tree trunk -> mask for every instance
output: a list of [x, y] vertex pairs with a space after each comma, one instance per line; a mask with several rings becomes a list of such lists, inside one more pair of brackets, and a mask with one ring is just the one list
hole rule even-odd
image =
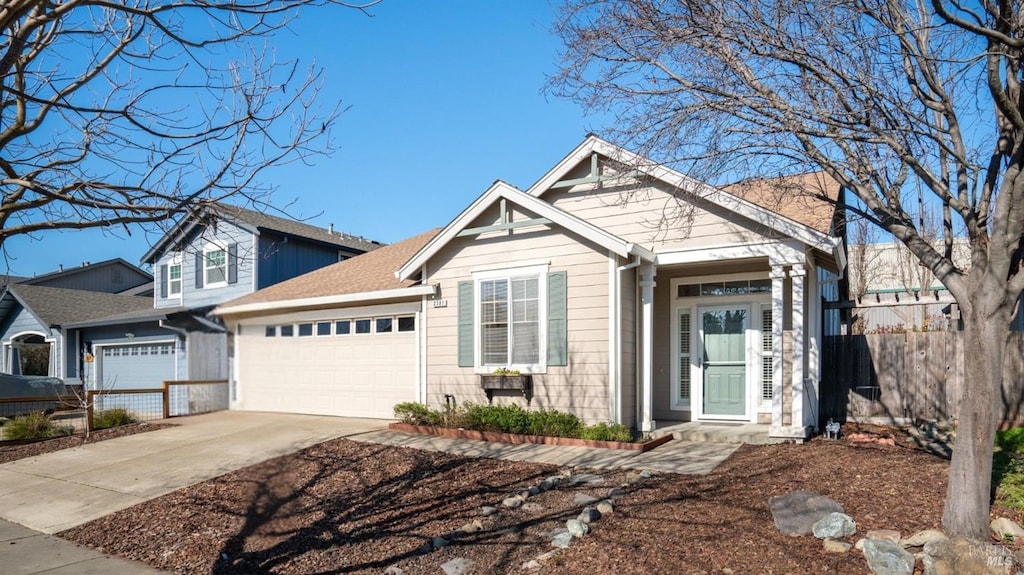
[[985, 541], [989, 536], [993, 444], [999, 417], [997, 398], [1001, 397], [1004, 353], [1009, 336], [1009, 314], [999, 302], [1002, 294], [982, 295], [974, 304], [974, 311], [964, 315], [964, 335], [965, 381], [961, 387], [959, 401], [959, 423], [949, 471], [949, 479], [942, 526], [951, 533]]

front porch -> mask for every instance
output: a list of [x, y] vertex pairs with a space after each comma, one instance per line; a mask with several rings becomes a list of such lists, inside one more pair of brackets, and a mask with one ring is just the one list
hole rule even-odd
[[771, 428], [770, 424], [704, 422], [694, 421], [660, 421], [657, 429], [651, 432], [651, 437], [656, 438], [671, 435], [678, 441], [704, 443], [717, 443], [762, 445], [784, 443], [791, 441], [802, 442], [802, 439], [790, 439], [779, 437], [773, 437], [770, 433]]

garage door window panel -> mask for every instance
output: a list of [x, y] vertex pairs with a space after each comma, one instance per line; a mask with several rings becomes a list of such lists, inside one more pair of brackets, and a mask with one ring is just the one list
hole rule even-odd
[[351, 334], [351, 321], [347, 320], [340, 320], [335, 322], [335, 335], [347, 335]]
[[391, 333], [394, 329], [394, 322], [393, 318], [387, 317], [383, 318], [375, 318], [375, 332], [381, 334], [387, 333]]
[[292, 337], [294, 334], [294, 325], [281, 325], [280, 328], [280, 333], [281, 337]]
[[317, 322], [316, 327], [316, 336], [331, 336], [331, 322]]
[[370, 319], [359, 319], [355, 321], [355, 334], [370, 334], [372, 325]]
[[313, 334], [313, 323], [299, 323], [298, 326], [298, 337], [311, 337]]
[[407, 316], [405, 317], [400, 317], [397, 319], [398, 327], [398, 332], [411, 332], [415, 331], [415, 316]]

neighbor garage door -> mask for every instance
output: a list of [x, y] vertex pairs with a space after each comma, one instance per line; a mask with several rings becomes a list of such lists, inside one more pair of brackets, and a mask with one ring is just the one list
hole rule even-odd
[[101, 346], [97, 355], [98, 365], [98, 375], [103, 389], [129, 389], [160, 388], [165, 380], [175, 380], [175, 347], [173, 342]]
[[239, 407], [248, 410], [375, 418], [392, 418], [395, 403], [416, 400], [416, 328], [413, 316], [377, 316], [364, 318], [269, 325], [245, 325], [237, 338]]

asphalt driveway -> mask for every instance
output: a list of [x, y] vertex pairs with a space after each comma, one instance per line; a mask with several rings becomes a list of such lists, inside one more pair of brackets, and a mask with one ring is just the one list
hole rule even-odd
[[44, 533], [55, 533], [199, 482], [334, 438], [356, 435], [386, 428], [387, 421], [302, 415], [224, 411], [174, 420], [176, 427], [99, 442], [0, 465], [0, 517]]

